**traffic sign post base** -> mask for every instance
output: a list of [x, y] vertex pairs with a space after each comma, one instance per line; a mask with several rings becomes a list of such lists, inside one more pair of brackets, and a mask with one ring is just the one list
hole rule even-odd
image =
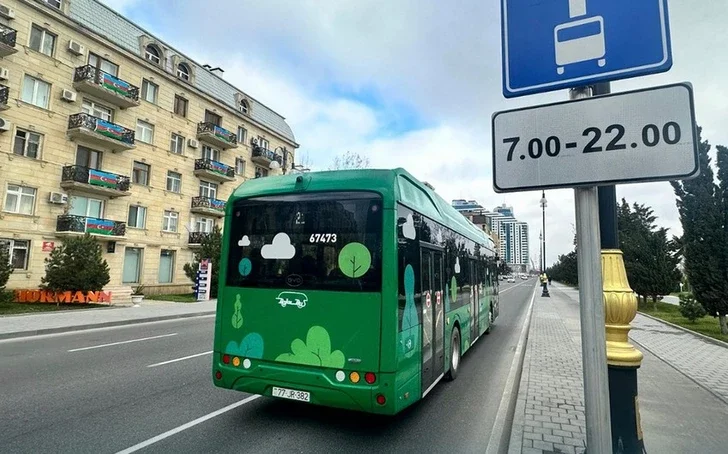
[[542, 297], [550, 297], [549, 290], [548, 292], [547, 284], [543, 284], [542, 287]]

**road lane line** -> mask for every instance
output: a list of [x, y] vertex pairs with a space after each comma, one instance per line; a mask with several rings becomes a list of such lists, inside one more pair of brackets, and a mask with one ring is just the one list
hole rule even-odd
[[235, 403], [220, 409], [173, 429], [151, 438], [138, 444], [118, 452], [117, 454], [130, 454], [163, 440], [183, 431], [202, 423], [250, 402], [261, 397], [260, 395], [254, 395]]
[[172, 333], [170, 334], [166, 334], [162, 335], [143, 338], [129, 340], [112, 343], [93, 346], [74, 349], [68, 350], [68, 352], [75, 352], [88, 350], [113, 346], [144, 341], [168, 337], [177, 335], [179, 333]]
[[205, 352], [191, 355], [184, 357], [171, 360], [149, 365], [146, 367], [150, 368], [182, 361], [193, 358], [211, 354], [214, 351], [207, 351], [209, 352]]
[[500, 291], [499, 290], [499, 295], [521, 286], [529, 283], [530, 280], [528, 280], [521, 283], [515, 285], [504, 290]]

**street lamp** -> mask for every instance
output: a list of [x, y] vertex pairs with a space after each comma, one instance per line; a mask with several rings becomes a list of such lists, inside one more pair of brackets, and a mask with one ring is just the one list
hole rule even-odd
[[274, 170], [282, 169], [283, 174], [286, 174], [288, 168], [287, 161], [288, 156], [292, 157], [291, 158], [291, 164], [290, 169], [293, 171], [297, 170], [302, 171], [309, 170], [301, 166], [297, 166], [294, 161], [294, 154], [285, 147], [277, 147], [274, 151], [274, 153], [279, 152], [279, 150], [283, 157], [283, 163], [282, 167], [279, 162], [274, 160], [270, 165], [270, 168]]
[[[547, 205], [547, 201], [545, 197], [545, 191], [542, 191], [542, 197], [540, 200], [540, 205], [542, 209], [542, 234], [541, 238], [542, 246], [542, 254], [543, 258], [542, 265], [542, 274], [546, 272], [546, 266], [547, 262], [546, 255], [546, 243], [545, 220], [545, 209]], [[543, 283], [542, 297], [550, 297], [547, 285], [547, 281]]]

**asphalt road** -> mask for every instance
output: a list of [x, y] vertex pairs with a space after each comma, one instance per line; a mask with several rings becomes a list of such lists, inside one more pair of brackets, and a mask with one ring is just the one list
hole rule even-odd
[[27, 452], [96, 453], [139, 452], [353, 452], [357, 451], [404, 452], [483, 452], [489, 439], [526, 312], [535, 284], [533, 280], [501, 285], [501, 312], [492, 334], [481, 339], [464, 357], [457, 381], [440, 383], [425, 399], [396, 417], [381, 417], [267, 398], [250, 399], [251, 395], [214, 388], [211, 379], [211, 350], [214, 318], [204, 317], [46, 336], [0, 341], [0, 450], [4, 453]]

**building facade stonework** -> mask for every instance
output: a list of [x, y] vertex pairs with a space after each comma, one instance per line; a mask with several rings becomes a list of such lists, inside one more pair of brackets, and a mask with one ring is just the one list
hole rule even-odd
[[215, 224], [221, 227], [225, 202], [234, 189], [247, 179], [272, 175], [271, 163], [275, 161], [290, 169], [298, 143], [283, 117], [224, 80], [217, 68], [200, 65], [96, 0], [0, 0], [0, 225], [0, 243], [9, 247], [15, 269], [7, 288], [36, 288], [45, 274], [44, 263], [52, 248], [69, 236], [90, 233], [100, 239], [112, 272], [110, 286], [127, 286], [143, 283], [148, 293], [189, 292], [191, 283], [183, 273], [183, 265], [191, 261], [196, 247]]

